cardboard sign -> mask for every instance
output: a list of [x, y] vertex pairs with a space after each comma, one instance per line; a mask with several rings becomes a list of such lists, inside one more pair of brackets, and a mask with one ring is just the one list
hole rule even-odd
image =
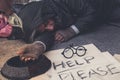
[[[62, 49], [50, 51], [45, 54], [52, 62], [52, 66], [50, 70], [44, 74], [33, 78], [30, 80], [39, 80], [37, 79], [42, 80], [119, 80], [120, 76], [120, 63], [109, 54], [109, 52], [105, 52], [101, 53], [99, 49], [98, 49], [92, 44], [88, 44], [90, 45], [84, 45], [84, 46], [87, 50], [85, 55], [80, 57], [76, 54], [75, 54], [70, 58], [69, 59], [65, 57], [62, 53], [63, 53], [64, 49]], [[74, 54], [76, 50], [74, 48], [73, 50]], [[66, 51], [68, 51], [67, 49]]]

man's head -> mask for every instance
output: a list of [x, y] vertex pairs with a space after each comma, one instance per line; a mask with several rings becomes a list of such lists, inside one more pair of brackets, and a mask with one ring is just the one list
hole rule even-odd
[[54, 20], [50, 19], [48, 21], [42, 24], [38, 27], [41, 32], [48, 31], [53, 31], [55, 28], [55, 24]]

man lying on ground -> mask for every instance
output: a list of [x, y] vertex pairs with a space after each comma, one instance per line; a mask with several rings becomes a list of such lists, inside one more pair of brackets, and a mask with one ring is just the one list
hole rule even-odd
[[[17, 52], [20, 56], [21, 60], [25, 61], [34, 60], [36, 59], [42, 54], [48, 50], [53, 46], [55, 41], [59, 42], [63, 42], [67, 41], [72, 38], [79, 34], [81, 34], [88, 31], [93, 28], [93, 26], [95, 23], [95, 14], [94, 10], [89, 2], [89, 0], [45, 0], [37, 2], [32, 2], [24, 6], [17, 15], [15, 14], [14, 13], [8, 16], [8, 23], [12, 26], [12, 31], [9, 37], [7, 38], [16, 39], [20, 39], [24, 40], [27, 44], [20, 49], [21, 50]], [[7, 15], [9, 13], [5, 11], [3, 7], [1, 7], [0, 10], [4, 11]], [[13, 19], [12, 21], [10, 18], [10, 17]], [[9, 3], [9, 0], [8, 1]]]

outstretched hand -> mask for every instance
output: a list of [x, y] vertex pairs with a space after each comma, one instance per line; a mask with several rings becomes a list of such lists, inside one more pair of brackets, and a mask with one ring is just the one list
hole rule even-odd
[[38, 58], [44, 51], [43, 46], [41, 45], [36, 44], [32, 43], [33, 44], [27, 44], [20, 48], [21, 49], [17, 52], [19, 55], [21, 60], [26, 62], [27, 61], [33, 60], [33, 61], [37, 59], [38, 59]]

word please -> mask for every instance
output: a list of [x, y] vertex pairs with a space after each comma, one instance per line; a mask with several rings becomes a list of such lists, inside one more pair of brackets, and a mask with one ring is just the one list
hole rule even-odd
[[74, 69], [67, 71], [58, 72], [58, 76], [60, 80], [85, 80], [83, 79], [88, 80], [91, 79], [89, 80], [93, 79], [94, 80], [95, 77], [102, 78], [104, 79], [102, 80], [106, 80], [102, 77], [106, 76], [110, 76], [108, 77], [113, 76], [119, 74], [120, 76], [120, 69], [113, 64], [109, 64], [104, 66], [99, 67], [101, 66], [98, 67], [93, 69], [91, 67], [89, 70], [75, 69], [77, 70]]

